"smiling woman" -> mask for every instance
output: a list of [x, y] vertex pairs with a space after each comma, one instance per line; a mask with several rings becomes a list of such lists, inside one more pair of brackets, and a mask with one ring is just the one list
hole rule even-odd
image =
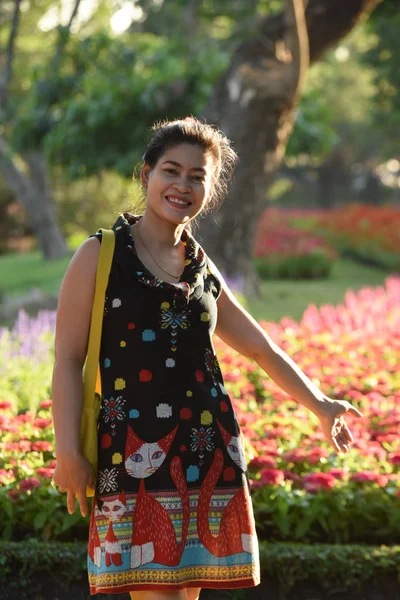
[[[344, 419], [346, 411], [359, 417], [363, 415], [347, 401], [330, 399], [314, 384], [236, 300], [219, 271], [190, 231], [193, 220], [221, 200], [237, 157], [226, 137], [216, 129], [191, 117], [183, 120], [158, 124], [144, 156], [140, 178], [146, 197], [144, 214], [121, 213], [114, 226], [115, 247], [106, 294], [101, 334], [100, 361], [102, 404], [98, 429], [98, 471], [90, 520], [88, 563], [90, 593], [130, 593], [133, 600], [197, 600], [201, 587], [231, 589], [257, 586], [260, 580], [258, 544], [242, 435], [231, 398], [227, 392], [213, 342], [214, 333], [243, 356], [253, 359], [282, 389], [318, 416], [323, 433], [336, 453], [349, 451], [353, 439]], [[53, 407], [57, 454], [54, 482], [67, 492], [68, 511], [73, 512], [77, 494], [82, 514], [87, 514], [86, 486], [94, 487], [94, 474], [78, 448], [82, 392], [82, 370], [85, 360], [102, 229], [80, 246], [65, 275], [59, 297], [56, 328], [56, 358], [53, 377]]]

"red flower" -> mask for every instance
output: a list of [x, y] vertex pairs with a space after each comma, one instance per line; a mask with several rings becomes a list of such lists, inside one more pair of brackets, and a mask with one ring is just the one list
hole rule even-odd
[[11, 402], [7, 401], [0, 401], [0, 410], [5, 410], [13, 408]]
[[344, 480], [347, 475], [347, 471], [344, 469], [336, 468], [334, 468], [329, 471], [329, 474], [339, 480]]
[[52, 452], [53, 448], [52, 444], [50, 442], [46, 441], [37, 441], [32, 444], [32, 449], [33, 451], [44, 452]]
[[263, 487], [264, 485], [264, 484], [261, 480], [249, 479], [250, 485], [250, 489], [254, 489]]
[[283, 471], [276, 469], [264, 469], [260, 471], [260, 481], [265, 484], [270, 485], [279, 485], [283, 484], [285, 479]]
[[31, 451], [32, 449], [31, 442], [27, 440], [20, 440], [22, 441], [18, 442], [18, 450], [21, 452], [26, 453]]
[[283, 458], [287, 461], [295, 463], [300, 462], [306, 461], [308, 457], [306, 451], [300, 448], [297, 448], [293, 450], [286, 453]]
[[36, 474], [39, 476], [46, 478], [50, 478], [53, 476], [54, 470], [53, 468], [52, 468], [41, 467], [36, 470]]
[[39, 408], [44, 409], [50, 408], [52, 405], [52, 400], [48, 399], [50, 400], [46, 400], [42, 401], [39, 407]]
[[387, 476], [377, 473], [370, 471], [359, 471], [361, 472], [351, 474], [350, 481], [357, 482], [370, 482], [378, 484], [381, 487], [385, 487], [388, 480]]
[[314, 464], [319, 463], [321, 458], [325, 458], [329, 457], [329, 452], [326, 448], [317, 446], [312, 449], [309, 454], [307, 458], [307, 460], [310, 464]]
[[274, 468], [274, 470], [277, 466], [277, 463], [273, 457], [264, 455], [260, 455], [252, 459], [249, 464], [247, 468], [255, 470], [262, 468]]
[[295, 473], [288, 470], [284, 470], [283, 472], [284, 474], [285, 480], [288, 480], [298, 484], [302, 484], [303, 482], [303, 478], [299, 475]]
[[41, 418], [39, 417], [34, 420], [33, 423], [34, 426], [40, 429], [45, 429], [51, 425], [52, 421], [51, 419]]
[[22, 492], [31, 490], [40, 486], [40, 481], [36, 478], [31, 477], [33, 478], [28, 478], [21, 481], [20, 480], [19, 489]]
[[388, 458], [393, 465], [400, 465], [400, 452], [393, 452], [395, 453], [391, 453]]
[[335, 477], [328, 473], [310, 473], [304, 477], [304, 487], [309, 491], [315, 491], [319, 489], [330, 489], [335, 486], [336, 482]]

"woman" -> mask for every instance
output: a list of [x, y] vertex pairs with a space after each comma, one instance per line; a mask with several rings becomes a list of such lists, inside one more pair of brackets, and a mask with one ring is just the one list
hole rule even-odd
[[[99, 423], [99, 466], [89, 530], [88, 567], [91, 594], [129, 592], [133, 600], [197, 600], [201, 588], [238, 588], [256, 586], [260, 581], [258, 546], [240, 428], [224, 384], [212, 340], [214, 333], [243, 355], [255, 360], [284, 390], [319, 417], [324, 434], [335, 452], [348, 452], [353, 439], [343, 417], [347, 411], [358, 417], [362, 414], [347, 401], [332, 400], [322, 393], [237, 302], [214, 264], [190, 233], [193, 220], [222, 198], [237, 158], [226, 137], [219, 130], [191, 118], [158, 124], [146, 152], [140, 176], [141, 183], [147, 194], [144, 215], [120, 214], [114, 226], [116, 243], [106, 296], [100, 355], [103, 400]], [[85, 361], [101, 233], [84, 241], [71, 261], [61, 286], [57, 316], [53, 386], [53, 404], [57, 457], [54, 481], [67, 494], [68, 512], [73, 513], [77, 495], [82, 515], [88, 514], [85, 485], [94, 486], [93, 472], [79, 450], [79, 431], [82, 396], [82, 368]]]

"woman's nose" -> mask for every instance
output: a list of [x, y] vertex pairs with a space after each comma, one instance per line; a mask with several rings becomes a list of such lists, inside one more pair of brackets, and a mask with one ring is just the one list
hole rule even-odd
[[191, 189], [190, 182], [189, 178], [185, 176], [181, 176], [177, 182], [175, 184], [176, 189], [183, 192]]

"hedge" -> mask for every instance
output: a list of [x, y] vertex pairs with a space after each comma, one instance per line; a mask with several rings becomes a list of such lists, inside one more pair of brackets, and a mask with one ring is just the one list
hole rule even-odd
[[[400, 546], [329, 545], [325, 544], [308, 545], [296, 543], [272, 543], [260, 542], [262, 585], [246, 590], [203, 590], [201, 597], [213, 599], [231, 598], [235, 600], [242, 598], [285, 598], [316, 597], [310, 595], [310, 584], [314, 594], [318, 591], [326, 596], [338, 598], [384, 598], [395, 600], [400, 599]], [[82, 600], [89, 598], [86, 569], [87, 544], [83, 542], [42, 542], [32, 538], [24, 542], [0, 542], [0, 599], [5, 600], [51, 600], [71, 598]], [[96, 600], [104, 598], [108, 600], [129, 598], [128, 594], [117, 595], [96, 595]], [[375, 590], [372, 595], [368, 596], [368, 590]], [[380, 589], [383, 595], [377, 595]]]

